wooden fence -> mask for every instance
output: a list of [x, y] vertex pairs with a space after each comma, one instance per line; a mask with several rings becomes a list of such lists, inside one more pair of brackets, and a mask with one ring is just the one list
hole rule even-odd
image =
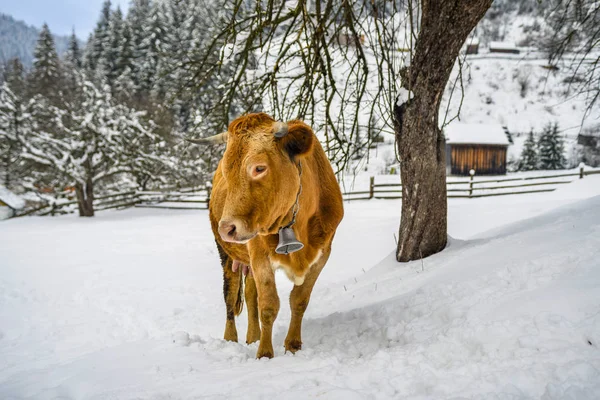
[[[529, 176], [509, 178], [497, 178], [483, 177], [477, 180], [474, 173], [467, 179], [447, 181], [447, 198], [477, 198], [495, 196], [525, 194], [555, 191], [559, 185], [570, 183], [577, 178], [582, 179], [587, 175], [600, 174], [600, 170], [585, 171], [581, 167], [579, 172], [548, 175], [544, 176]], [[402, 183], [375, 183], [375, 177], [370, 177], [369, 190], [343, 193], [344, 200], [350, 201], [355, 200], [382, 199], [402, 199]]]
[[[469, 198], [549, 192], [553, 191], [560, 185], [570, 183], [577, 178], [582, 179], [587, 175], [600, 174], [600, 170], [585, 171], [582, 167], [579, 172], [541, 176], [529, 176], [509, 178], [494, 178], [484, 177], [478, 179], [473, 175], [467, 179], [447, 181], [447, 198]], [[192, 187], [190, 188], [170, 188], [153, 191], [139, 191], [131, 190], [103, 195], [94, 199], [94, 208], [96, 212], [111, 209], [120, 209], [132, 207], [141, 208], [156, 208], [188, 210], [204, 210], [208, 208], [209, 188], [203, 187]], [[402, 183], [375, 183], [375, 177], [370, 177], [369, 190], [342, 193], [346, 201], [358, 200], [379, 199], [402, 199]], [[52, 203], [25, 212], [17, 216], [31, 215], [56, 215], [77, 212], [77, 201], [70, 199], [61, 199]]]
[[[190, 209], [208, 209], [208, 193], [206, 187], [192, 187], [194, 188], [172, 189], [166, 189], [154, 191], [139, 191], [131, 190], [107, 194], [95, 198], [93, 202], [95, 212], [113, 209], [120, 209], [132, 207], [147, 208]], [[67, 199], [58, 199], [58, 200], [33, 209], [28, 210], [16, 216], [35, 215], [58, 215], [72, 213], [77, 211], [77, 200]]]

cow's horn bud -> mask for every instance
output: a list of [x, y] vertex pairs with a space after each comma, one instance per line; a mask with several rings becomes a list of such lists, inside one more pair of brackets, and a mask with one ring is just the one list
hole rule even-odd
[[224, 132], [210, 137], [195, 139], [186, 139], [188, 142], [196, 144], [205, 145], [218, 144], [222, 144], [227, 143], [228, 133], [229, 132]]
[[288, 128], [287, 123], [281, 122], [282, 121], [278, 121], [274, 123], [274, 127], [273, 128], [275, 137], [280, 138], [285, 137], [288, 133]]

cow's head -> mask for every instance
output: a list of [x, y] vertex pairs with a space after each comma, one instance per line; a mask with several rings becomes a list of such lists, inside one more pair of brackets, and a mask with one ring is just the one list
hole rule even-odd
[[280, 227], [290, 222], [291, 211], [294, 206], [300, 185], [299, 165], [304, 157], [310, 154], [315, 139], [312, 129], [301, 121], [279, 122], [264, 113], [246, 115], [238, 118], [229, 125], [228, 131], [208, 139], [201, 139], [195, 143], [226, 143], [226, 149], [219, 167], [226, 185], [226, 197], [222, 214], [219, 224], [219, 233], [223, 240], [230, 242], [244, 243], [256, 236], [277, 233]]

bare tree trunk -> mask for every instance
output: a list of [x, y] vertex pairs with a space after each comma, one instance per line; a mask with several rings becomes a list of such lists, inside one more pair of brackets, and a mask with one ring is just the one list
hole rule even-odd
[[415, 53], [408, 71], [404, 71], [402, 86], [412, 92], [412, 100], [396, 105], [394, 111], [398, 149], [401, 163], [402, 197], [402, 211], [396, 260], [403, 262], [423, 258], [443, 250], [447, 242], [447, 203], [445, 177], [445, 140], [439, 128], [438, 118], [440, 102], [454, 64], [461, 48], [469, 34], [490, 7], [492, 0], [422, 0], [420, 31], [416, 42]]
[[85, 184], [77, 183], [75, 186], [77, 199], [78, 203], [79, 215], [82, 217], [90, 217], [94, 216], [94, 209], [93, 202], [94, 198], [93, 189], [93, 182], [89, 178]]

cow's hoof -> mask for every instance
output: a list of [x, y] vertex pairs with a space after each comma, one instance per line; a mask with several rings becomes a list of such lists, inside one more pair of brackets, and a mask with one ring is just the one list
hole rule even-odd
[[260, 337], [260, 335], [257, 337], [253, 337], [249, 335], [248, 335], [246, 339], [246, 344], [248, 344], [248, 345], [256, 342], [259, 341]]
[[238, 342], [238, 337], [237, 330], [235, 324], [235, 320], [232, 320], [228, 319], [227, 321], [226, 319], [226, 324], [224, 334], [224, 340], [228, 341], [237, 342]]
[[238, 342], [238, 340], [237, 336], [229, 336], [225, 335], [224, 338], [225, 341], [236, 342]]
[[256, 327], [256, 328], [249, 327], [248, 330], [246, 338], [246, 343], [249, 344], [259, 341], [261, 332], [260, 333], [260, 328]]
[[288, 351], [294, 354], [299, 350], [301, 350], [302, 346], [302, 342], [300, 340], [294, 339], [292, 340], [286, 340], [285, 343], [285, 348], [286, 352]]
[[238, 337], [237, 332], [233, 332], [226, 330], [224, 334], [224, 340], [234, 342], [238, 342]]
[[273, 350], [264, 350], [259, 348], [259, 349], [257, 352], [256, 357], [257, 359], [266, 358], [273, 358], [274, 356]]

